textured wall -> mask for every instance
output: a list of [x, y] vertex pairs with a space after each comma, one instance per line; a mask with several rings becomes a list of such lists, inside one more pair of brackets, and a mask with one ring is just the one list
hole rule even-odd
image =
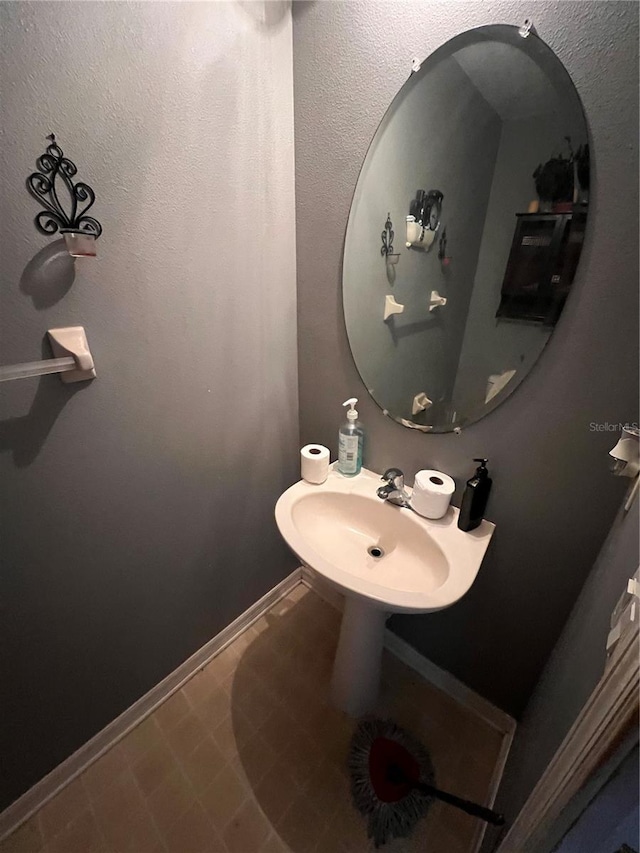
[[629, 513], [619, 512], [608, 537], [585, 584], [528, 704], [521, 724], [518, 728], [499, 795], [500, 808], [510, 820], [516, 815], [557, 749], [604, 672], [606, 656], [606, 641], [610, 628], [610, 616], [627, 583], [638, 567], [639, 553], [639, 524], [638, 501]]
[[[519, 715], [574, 603], [617, 510], [625, 484], [609, 474], [607, 460], [612, 434], [590, 431], [590, 422], [636, 420], [638, 312], [637, 79], [638, 5], [602, 2], [527, 3], [505, 0], [488, 3], [410, 2], [406, 3], [294, 3], [294, 67], [301, 441], [320, 441], [335, 449], [341, 402], [351, 394], [363, 398], [359, 410], [368, 433], [368, 466], [380, 471], [393, 463], [411, 475], [420, 468], [433, 467], [448, 471], [461, 486], [473, 468], [471, 456], [488, 455], [495, 482], [488, 515], [499, 527], [474, 588], [458, 605], [440, 614], [394, 618], [393, 628], [426, 655], [508, 710]], [[461, 30], [490, 23], [519, 23], [532, 14], [539, 32], [565, 64], [583, 101], [592, 136], [594, 176], [587, 244], [568, 304], [546, 351], [520, 388], [496, 411], [460, 435], [420, 435], [386, 419], [365, 392], [350, 355], [341, 312], [341, 249], [352, 194], [368, 144], [387, 106], [408, 75], [412, 56], [424, 57]]]
[[[286, 5], [266, 3], [3, 3], [0, 62], [3, 140], [0, 149], [2, 220], [0, 234], [1, 364], [38, 359], [47, 327], [84, 323], [97, 365], [98, 377], [92, 384], [64, 387], [57, 377], [4, 384], [1, 393], [2, 548], [0, 642], [2, 807], [121, 712], [277, 582], [293, 566], [273, 523], [273, 502], [298, 471], [291, 21]], [[37, 233], [31, 221], [39, 208], [23, 187], [51, 129], [97, 193], [95, 213], [105, 226], [96, 260], [72, 264], [52, 240]]]

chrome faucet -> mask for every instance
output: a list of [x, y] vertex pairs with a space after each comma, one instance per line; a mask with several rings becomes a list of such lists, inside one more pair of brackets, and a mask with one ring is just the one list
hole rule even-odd
[[409, 497], [404, 488], [404, 474], [399, 468], [391, 468], [386, 470], [381, 479], [386, 481], [386, 485], [382, 486], [377, 489], [377, 493], [378, 497], [385, 501], [401, 507], [410, 508]]

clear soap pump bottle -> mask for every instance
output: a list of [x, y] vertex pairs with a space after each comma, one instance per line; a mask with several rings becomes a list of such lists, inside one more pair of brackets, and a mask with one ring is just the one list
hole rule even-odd
[[358, 401], [356, 397], [343, 402], [343, 406], [349, 406], [346, 416], [348, 421], [340, 426], [338, 437], [339, 442], [338, 463], [338, 471], [345, 476], [354, 476], [360, 473], [362, 466], [364, 435], [364, 431], [358, 420], [358, 413], [355, 409], [355, 405]]

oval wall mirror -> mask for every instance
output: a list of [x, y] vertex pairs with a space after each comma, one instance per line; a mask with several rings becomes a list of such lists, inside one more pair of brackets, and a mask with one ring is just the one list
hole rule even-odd
[[388, 109], [372, 141], [358, 179], [348, 221], [343, 264], [343, 301], [347, 332], [355, 363], [369, 392], [386, 414], [404, 425], [428, 432], [448, 432], [478, 420], [506, 399], [532, 368], [552, 333], [568, 295], [582, 248], [589, 198], [589, 154], [587, 124], [578, 94], [563, 64], [540, 38], [526, 28], [497, 25], [467, 31], [439, 48], [407, 80]]

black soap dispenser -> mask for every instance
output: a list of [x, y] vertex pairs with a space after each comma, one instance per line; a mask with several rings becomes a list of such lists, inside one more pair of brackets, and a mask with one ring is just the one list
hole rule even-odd
[[483, 520], [492, 484], [486, 464], [488, 459], [474, 459], [475, 462], [481, 463], [477, 468], [473, 477], [467, 481], [458, 518], [458, 527], [464, 531], [470, 531], [478, 527]]

